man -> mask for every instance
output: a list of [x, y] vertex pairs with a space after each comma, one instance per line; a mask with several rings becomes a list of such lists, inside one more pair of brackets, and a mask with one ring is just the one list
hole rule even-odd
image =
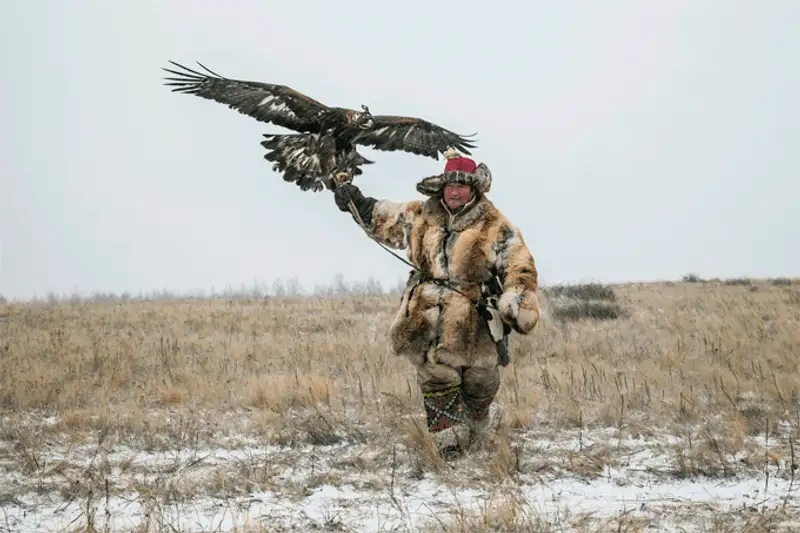
[[[390, 329], [391, 348], [397, 354], [406, 356], [415, 367], [424, 402], [428, 427], [441, 451], [465, 449], [498, 425], [500, 416], [494, 403], [500, 384], [497, 341], [490, 333], [490, 324], [501, 324], [500, 337], [513, 331], [526, 335], [539, 324], [538, 275], [533, 258], [520, 233], [486, 197], [493, 180], [488, 167], [448, 150], [444, 173], [420, 180], [416, 189], [429, 198], [401, 203], [365, 197], [355, 185], [349, 183], [335, 188], [335, 202], [340, 210], [349, 212], [351, 200], [358, 216], [353, 216], [371, 237], [391, 248], [408, 250], [408, 260], [414, 267]], [[485, 302], [495, 300], [496, 310]]]

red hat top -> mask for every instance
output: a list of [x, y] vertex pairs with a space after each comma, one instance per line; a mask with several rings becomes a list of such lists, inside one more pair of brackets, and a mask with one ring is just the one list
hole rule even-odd
[[471, 174], [475, 173], [477, 166], [474, 160], [464, 156], [461, 153], [454, 149], [450, 148], [443, 153], [443, 154], [447, 160], [444, 171], [445, 173], [455, 171], [465, 172]]
[[446, 172], [457, 171], [463, 171], [471, 174], [474, 173], [477, 167], [475, 161], [469, 158], [460, 156], [458, 157], [449, 158], [446, 163], [444, 171]]

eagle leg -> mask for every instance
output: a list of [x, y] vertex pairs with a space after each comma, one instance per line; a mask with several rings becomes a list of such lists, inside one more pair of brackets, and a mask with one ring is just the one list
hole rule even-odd
[[353, 177], [350, 171], [346, 170], [339, 170], [334, 173], [333, 177], [333, 181], [337, 187], [348, 183], [352, 182]]

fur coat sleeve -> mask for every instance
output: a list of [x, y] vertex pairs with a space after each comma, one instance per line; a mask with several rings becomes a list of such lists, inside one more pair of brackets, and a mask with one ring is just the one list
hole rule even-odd
[[400, 250], [408, 248], [410, 231], [415, 218], [422, 212], [422, 201], [415, 200], [401, 203], [383, 199], [376, 201], [372, 209], [369, 230], [373, 238], [392, 248]]
[[497, 257], [497, 267], [503, 283], [503, 292], [497, 303], [502, 320], [515, 331], [521, 334], [528, 334], [538, 325], [541, 311], [537, 295], [538, 287], [538, 274], [533, 257], [528, 248], [519, 229], [513, 227], [507, 230]]

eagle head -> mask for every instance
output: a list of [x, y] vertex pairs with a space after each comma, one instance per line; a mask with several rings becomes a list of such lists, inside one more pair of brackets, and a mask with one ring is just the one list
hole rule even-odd
[[348, 119], [349, 122], [362, 130], [368, 130], [374, 126], [374, 119], [367, 105], [361, 105], [363, 112], [353, 112], [349, 114]]

